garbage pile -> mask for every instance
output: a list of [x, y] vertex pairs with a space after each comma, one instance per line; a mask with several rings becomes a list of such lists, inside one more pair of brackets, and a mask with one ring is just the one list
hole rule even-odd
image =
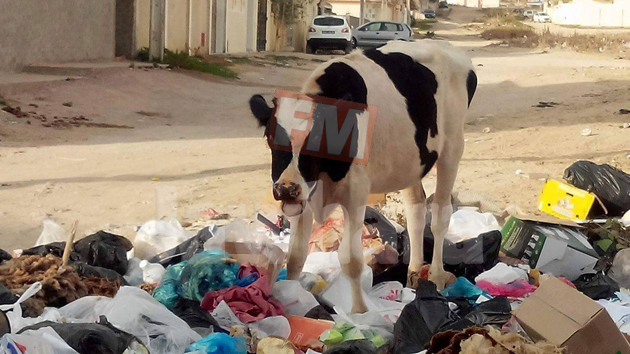
[[[76, 241], [54, 222], [45, 220], [43, 233], [33, 248], [0, 253], [0, 353], [98, 353], [297, 354], [333, 353], [413, 354], [485, 353], [489, 354], [630, 353], [630, 262], [630, 187], [630, 176], [611, 167], [580, 161], [566, 169], [565, 182], [546, 180], [538, 208], [550, 216], [511, 216], [502, 226], [493, 215], [469, 206], [455, 205], [444, 247], [445, 269], [455, 275], [454, 281], [439, 291], [424, 272], [413, 290], [406, 283], [410, 249], [408, 230], [368, 206], [362, 236], [365, 266], [360, 280], [369, 312], [351, 315], [351, 285], [342, 273], [337, 251], [344, 226], [343, 213], [333, 213], [325, 223], [314, 228], [309, 243], [309, 254], [299, 280], [287, 280], [286, 263], [290, 225], [282, 216], [273, 221], [259, 214], [253, 223], [238, 220], [216, 223], [212, 220], [195, 234], [174, 221], [154, 220], [139, 227], [134, 240], [102, 231]], [[434, 239], [430, 227], [426, 227], [424, 236], [424, 261], [431, 263]], [[431, 225], [430, 207], [425, 221]]]

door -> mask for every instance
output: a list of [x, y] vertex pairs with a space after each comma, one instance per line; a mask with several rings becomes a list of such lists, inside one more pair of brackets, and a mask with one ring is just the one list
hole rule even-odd
[[357, 31], [358, 35], [356, 36], [357, 40], [357, 45], [362, 46], [374, 46], [379, 45], [380, 27], [381, 29], [382, 22], [372, 22], [362, 27]]
[[135, 20], [135, 5], [134, 0], [116, 0], [115, 29], [115, 56], [120, 57], [124, 57], [129, 59], [133, 58], [135, 46], [134, 40]]
[[267, 0], [258, 0], [258, 11], [256, 45], [256, 51], [266, 51], [266, 38], [267, 16]]
[[397, 24], [388, 22], [383, 22], [380, 27], [378, 38], [379, 44], [384, 44], [389, 41], [395, 40], [397, 36], [402, 32], [398, 31]]

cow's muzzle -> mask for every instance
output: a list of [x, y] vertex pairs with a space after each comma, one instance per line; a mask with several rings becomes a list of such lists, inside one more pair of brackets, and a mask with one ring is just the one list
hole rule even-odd
[[300, 185], [293, 182], [276, 182], [273, 187], [273, 194], [275, 199], [281, 202], [281, 208], [284, 214], [290, 217], [300, 215], [303, 211], [306, 204], [306, 200], [300, 200], [299, 198], [302, 191]]

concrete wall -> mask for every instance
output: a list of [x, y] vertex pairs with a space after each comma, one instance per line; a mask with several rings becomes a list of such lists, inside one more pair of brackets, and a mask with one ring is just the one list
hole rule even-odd
[[616, 1], [612, 4], [606, 4], [590, 1], [579, 1], [577, 0], [572, 3], [563, 4], [550, 8], [549, 11], [553, 23], [568, 25], [573, 25], [589, 27], [630, 27], [630, 1]]
[[[404, 9], [396, 10], [394, 5], [389, 1], [383, 3], [380, 1], [373, 1], [367, 2], [366, 0], [364, 11], [364, 16], [367, 21], [396, 21], [405, 22], [405, 16]], [[360, 17], [360, 2], [357, 0], [349, 0], [334, 1], [328, 1], [332, 6], [332, 11], [336, 14], [342, 16], [348, 14], [355, 17]]]
[[0, 71], [18, 70], [27, 65], [39, 62], [63, 62], [108, 59], [114, 58], [115, 42], [115, 0], [100, 0], [96, 1], [72, 0], [0, 0]]

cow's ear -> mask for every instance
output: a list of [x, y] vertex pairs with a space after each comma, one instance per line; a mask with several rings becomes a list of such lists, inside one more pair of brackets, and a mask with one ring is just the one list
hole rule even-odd
[[272, 112], [272, 108], [268, 106], [264, 98], [260, 95], [255, 95], [251, 97], [249, 102], [251, 111], [257, 120], [258, 120], [259, 126], [267, 126], [267, 124], [271, 118]]

